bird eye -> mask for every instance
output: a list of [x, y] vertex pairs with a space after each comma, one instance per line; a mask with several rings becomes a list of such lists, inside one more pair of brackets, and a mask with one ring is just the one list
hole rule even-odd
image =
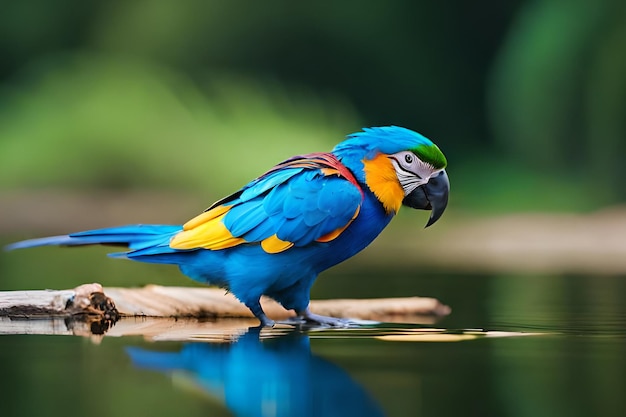
[[413, 161], [413, 156], [410, 154], [405, 154], [405, 158], [404, 158], [406, 163], [411, 164]]

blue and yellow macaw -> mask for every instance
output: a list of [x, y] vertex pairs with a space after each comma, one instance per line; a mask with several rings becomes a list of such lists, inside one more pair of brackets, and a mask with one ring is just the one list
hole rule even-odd
[[443, 213], [448, 202], [449, 182], [445, 169], [447, 161], [440, 149], [424, 136], [402, 127], [389, 126], [368, 128], [350, 135], [329, 153], [315, 153], [293, 157], [277, 165], [236, 192], [216, 202], [201, 214], [182, 225], [128, 225], [23, 241], [7, 246], [11, 249], [50, 245], [74, 246], [100, 244], [125, 246], [130, 250], [110, 256], [152, 263], [176, 264], [185, 275], [197, 281], [227, 289], [249, 308], [265, 327], [274, 325], [261, 308], [260, 297], [265, 294], [293, 311], [304, 321], [331, 326], [344, 326], [345, 320], [313, 314], [309, 309], [310, 289], [319, 273], [351, 257], [369, 245], [387, 225], [403, 204], [416, 209], [432, 210], [426, 228], [437, 221]]

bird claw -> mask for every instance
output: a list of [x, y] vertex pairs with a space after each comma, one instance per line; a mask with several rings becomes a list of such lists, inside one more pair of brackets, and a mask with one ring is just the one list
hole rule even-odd
[[360, 326], [364, 324], [372, 324], [373, 322], [326, 316], [311, 313], [308, 309], [297, 316], [296, 316], [281, 322], [283, 324], [302, 326], [308, 328], [351, 328]]
[[311, 313], [307, 315], [303, 315], [302, 318], [306, 324], [317, 325], [323, 327], [344, 328], [351, 327], [351, 322], [349, 319], [337, 318], [328, 316], [324, 316]]
[[260, 319], [260, 327], [265, 327], [272, 328], [274, 327], [276, 323], [275, 321], [270, 319], [266, 316], [265, 316], [261, 318]]

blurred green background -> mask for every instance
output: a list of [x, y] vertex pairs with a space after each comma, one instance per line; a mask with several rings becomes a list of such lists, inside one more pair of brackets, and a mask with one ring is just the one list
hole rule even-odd
[[203, 195], [207, 204], [251, 179], [284, 158], [300, 152], [328, 150], [346, 134], [366, 126], [395, 124], [412, 128], [433, 139], [447, 153], [453, 189], [453, 209], [475, 211], [586, 210], [621, 201], [626, 197], [623, 185], [626, 123], [626, 7], [621, 0], [584, 1], [532, 0], [468, 2], [300, 2], [278, 1], [269, 3], [186, 0], [176, 2], [40, 0], [4, 4], [0, 24], [0, 191], [57, 188], [93, 190], [170, 189]]
[[[396, 260], [435, 259], [437, 254], [448, 254], [442, 262], [449, 266], [483, 254], [491, 260], [501, 255], [502, 244], [464, 228], [472, 220], [513, 213], [586, 214], [624, 202], [626, 167], [622, 160], [626, 150], [626, 2], [615, 0], [548, 0], [416, 2], [325, 2], [123, 1], [33, 0], [4, 4], [0, 19], [0, 233], [4, 241], [124, 223], [181, 223], [283, 159], [299, 153], [329, 150], [347, 134], [368, 126], [396, 124], [417, 130], [435, 141], [447, 155], [452, 188], [450, 205], [444, 220], [419, 238], [415, 236], [427, 213], [401, 213], [398, 220], [412, 227], [389, 227], [377, 252]], [[519, 257], [520, 248], [511, 245], [510, 259], [532, 259], [546, 249], [522, 238], [529, 225], [548, 230], [555, 222], [550, 217], [542, 223], [537, 221], [492, 227], [475, 226], [479, 231], [494, 230], [491, 237], [508, 236], [522, 247], [537, 246], [528, 256]], [[21, 270], [29, 254], [19, 252], [1, 256], [7, 271]], [[561, 237], [550, 248], [583, 240], [563, 233], [577, 228], [564, 225], [546, 238]], [[73, 265], [76, 254], [54, 255], [55, 262]], [[91, 249], [80, 259], [87, 265], [104, 253]], [[567, 248], [564, 254], [572, 260], [589, 248]], [[468, 244], [455, 250], [450, 249], [463, 240]], [[24, 287], [16, 281], [4, 288]]]

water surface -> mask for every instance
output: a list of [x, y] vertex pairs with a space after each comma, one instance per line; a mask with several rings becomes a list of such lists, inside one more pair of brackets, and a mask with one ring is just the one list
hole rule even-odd
[[[171, 323], [169, 336], [134, 335], [128, 329], [138, 324], [130, 319], [117, 323], [105, 336], [76, 336], [64, 321], [54, 324], [62, 335], [0, 335], [0, 402], [3, 416], [58, 416], [79, 415], [102, 416], [434, 416], [623, 416], [626, 409], [626, 276], [448, 274], [441, 271], [421, 271], [413, 267], [364, 271], [341, 267], [323, 276], [314, 287], [314, 298], [431, 295], [452, 307], [452, 314], [436, 323], [382, 324], [349, 330], [291, 330], [283, 326], [272, 331], [247, 330], [249, 323], [221, 322], [196, 323], [199, 330], [178, 338], [171, 335], [190, 323]], [[71, 267], [67, 270], [51, 268], [47, 258], [21, 266], [0, 253], [0, 271], [4, 289], [53, 287], [66, 288], [94, 280], [105, 284], [132, 276], [136, 285], [153, 281], [176, 286], [184, 282], [174, 270], [160, 269], [153, 273], [152, 266], [102, 260], [101, 264]], [[112, 278], [109, 263], [117, 264]], [[44, 276], [52, 285], [40, 284]]]

